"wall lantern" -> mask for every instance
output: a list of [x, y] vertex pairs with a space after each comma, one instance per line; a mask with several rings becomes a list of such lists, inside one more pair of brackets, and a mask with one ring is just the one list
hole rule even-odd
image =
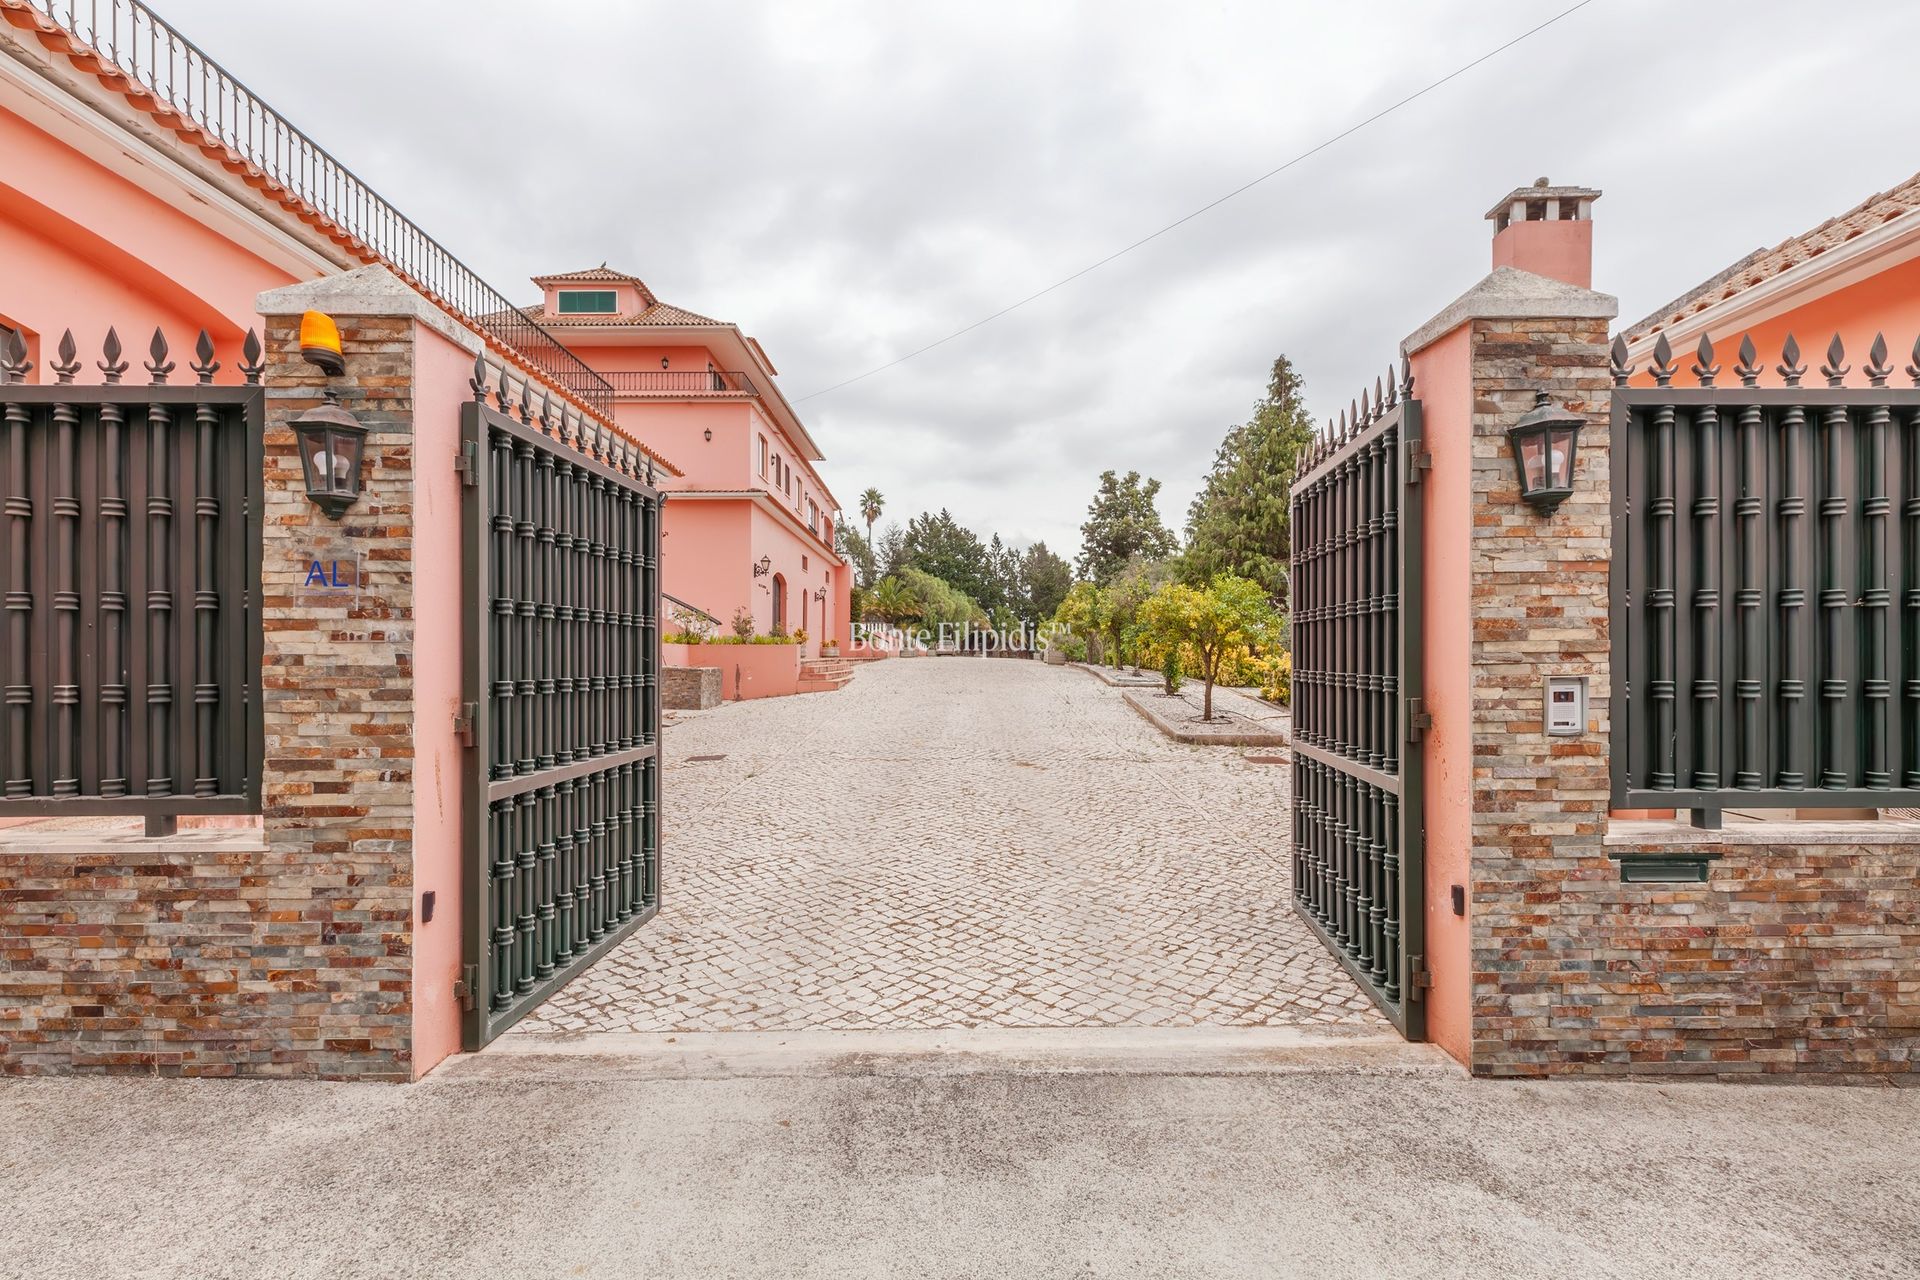
[[753, 573], [756, 578], [764, 576], [770, 572], [771, 568], [770, 557], [763, 555], [753, 567]]
[[711, 442], [713, 435], [713, 430], [709, 427], [704, 430], [703, 435], [706, 442]]
[[[308, 498], [331, 518], [339, 519], [360, 497], [362, 463], [367, 429], [339, 405], [334, 388], [327, 386], [323, 403], [301, 413], [289, 423], [296, 437]], [[340, 338], [334, 320], [322, 313], [310, 310], [301, 318], [300, 337], [302, 358], [333, 377], [345, 371]]]
[[816, 589], [814, 595], [816, 600], [824, 602], [827, 596], [826, 588], [823, 586]]
[[1550, 402], [1547, 391], [1536, 391], [1536, 406], [1508, 430], [1508, 437], [1518, 474], [1522, 498], [1544, 513], [1550, 513], [1572, 493], [1579, 434], [1584, 418]]
[[660, 361], [661, 369], [666, 371], [669, 367], [670, 363], [669, 357], [663, 356]]

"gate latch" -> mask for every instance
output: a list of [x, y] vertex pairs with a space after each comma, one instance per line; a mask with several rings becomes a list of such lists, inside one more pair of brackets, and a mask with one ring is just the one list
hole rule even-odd
[[1420, 742], [1432, 725], [1432, 716], [1425, 710], [1423, 698], [1410, 698], [1407, 703], [1407, 742]]
[[475, 746], [475, 724], [477, 716], [477, 703], [467, 702], [461, 704], [460, 711], [455, 715], [453, 723], [454, 731], [464, 745], [470, 747]]
[[477, 965], [463, 965], [462, 976], [454, 982], [454, 993], [461, 1010], [469, 1011], [475, 1008], [475, 987], [477, 983]]

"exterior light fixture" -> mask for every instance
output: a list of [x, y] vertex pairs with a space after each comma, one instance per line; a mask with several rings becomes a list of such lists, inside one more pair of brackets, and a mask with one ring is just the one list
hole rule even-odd
[[[300, 414], [289, 423], [295, 434], [308, 498], [332, 519], [339, 519], [360, 496], [362, 463], [367, 429], [340, 405], [331, 385], [324, 389], [324, 402]], [[344, 357], [338, 328], [333, 319], [320, 311], [307, 311], [302, 317], [300, 327], [301, 356], [331, 378], [344, 373]]]
[[367, 429], [337, 403], [330, 389], [325, 402], [300, 414], [290, 424], [296, 435], [308, 498], [333, 519], [339, 519], [360, 497], [362, 462]]
[[767, 575], [771, 569], [770, 557], [763, 555], [753, 567], [753, 573], [756, 578]]
[[817, 588], [814, 594], [816, 600], [821, 601], [825, 601], [827, 594], [826, 588], [822, 586]]
[[1522, 498], [1547, 515], [1572, 494], [1579, 432], [1585, 419], [1550, 402], [1547, 391], [1536, 391], [1536, 406], [1508, 430], [1508, 439], [1517, 470]]
[[662, 356], [660, 363], [662, 370], [667, 370], [670, 365], [670, 361], [668, 357]]
[[709, 427], [704, 430], [703, 435], [706, 442], [711, 442], [713, 435], [712, 429]]

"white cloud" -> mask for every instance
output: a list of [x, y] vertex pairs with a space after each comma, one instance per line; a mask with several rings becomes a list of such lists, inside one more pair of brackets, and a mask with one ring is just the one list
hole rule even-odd
[[[1551, 6], [1063, 3], [554, 4], [334, 1], [327, 23], [291, 25], [283, 9], [171, 0], [167, 16], [500, 288], [523, 298], [528, 275], [606, 261], [641, 275], [668, 301], [738, 321], [768, 346], [790, 398], [841, 381], [982, 317], [1205, 203], [1518, 33]], [[1539, 174], [1601, 187], [1595, 286], [1617, 293], [1630, 320], [1751, 250], [1801, 231], [1912, 172], [1905, 51], [1920, 37], [1920, 10], [1892, 4], [1817, 24], [1798, 6], [1605, 0], [1140, 251], [915, 361], [802, 405], [844, 503], [871, 483], [888, 494], [890, 517], [944, 507], [980, 532], [1044, 539], [1069, 555], [1099, 470], [1135, 468], [1163, 478], [1162, 513], [1177, 528], [1220, 435], [1259, 396], [1273, 354], [1292, 356], [1321, 417], [1336, 412], [1382, 371], [1401, 338], [1486, 270], [1486, 206]]]

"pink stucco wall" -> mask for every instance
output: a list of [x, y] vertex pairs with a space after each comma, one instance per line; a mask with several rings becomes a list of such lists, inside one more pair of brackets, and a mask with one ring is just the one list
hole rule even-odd
[[1492, 265], [1496, 268], [1506, 266], [1587, 288], [1591, 287], [1594, 223], [1588, 219], [1575, 220], [1541, 220], [1513, 222], [1495, 235], [1492, 246]]
[[698, 646], [667, 644], [663, 646], [663, 659], [668, 665], [686, 667], [717, 667], [721, 671], [723, 699], [728, 701], [790, 695], [797, 692], [799, 665], [799, 647], [795, 645], [702, 644]]
[[752, 578], [751, 531], [743, 510], [748, 502], [677, 499], [669, 495], [664, 507], [662, 558], [662, 574], [664, 591], [715, 616], [726, 627], [738, 607], [749, 607], [764, 630], [767, 611], [759, 589], [768, 580]]
[[[460, 405], [465, 399], [474, 356], [438, 333], [416, 323], [413, 439], [418, 462], [414, 469], [414, 641], [413, 690], [415, 754], [414, 829], [413, 1070], [417, 1079], [461, 1047], [460, 1011], [452, 993], [461, 967], [463, 910], [462, 791], [463, 748], [452, 730], [460, 700], [462, 664], [461, 490], [451, 462], [458, 452]], [[421, 920], [422, 894], [436, 892], [435, 916], [429, 924]]]
[[0, 112], [0, 264], [0, 321], [28, 330], [36, 380], [52, 377], [45, 365], [63, 329], [72, 328], [90, 372], [108, 327], [116, 328], [137, 372], [155, 327], [165, 329], [182, 377], [199, 329], [208, 330], [223, 366], [217, 381], [238, 382], [239, 343], [248, 327], [259, 325], [252, 308], [257, 293], [292, 282], [293, 276], [64, 144], [14, 113]]
[[[1427, 994], [1428, 1038], [1464, 1064], [1471, 1056], [1472, 777], [1471, 620], [1470, 560], [1472, 529], [1471, 455], [1472, 451], [1471, 324], [1463, 324], [1411, 357], [1433, 469], [1425, 486], [1423, 677], [1432, 726], [1424, 742], [1426, 827], [1425, 874], [1427, 961], [1434, 982]], [[1467, 887], [1467, 917], [1452, 915], [1450, 890], [1455, 883]]]

